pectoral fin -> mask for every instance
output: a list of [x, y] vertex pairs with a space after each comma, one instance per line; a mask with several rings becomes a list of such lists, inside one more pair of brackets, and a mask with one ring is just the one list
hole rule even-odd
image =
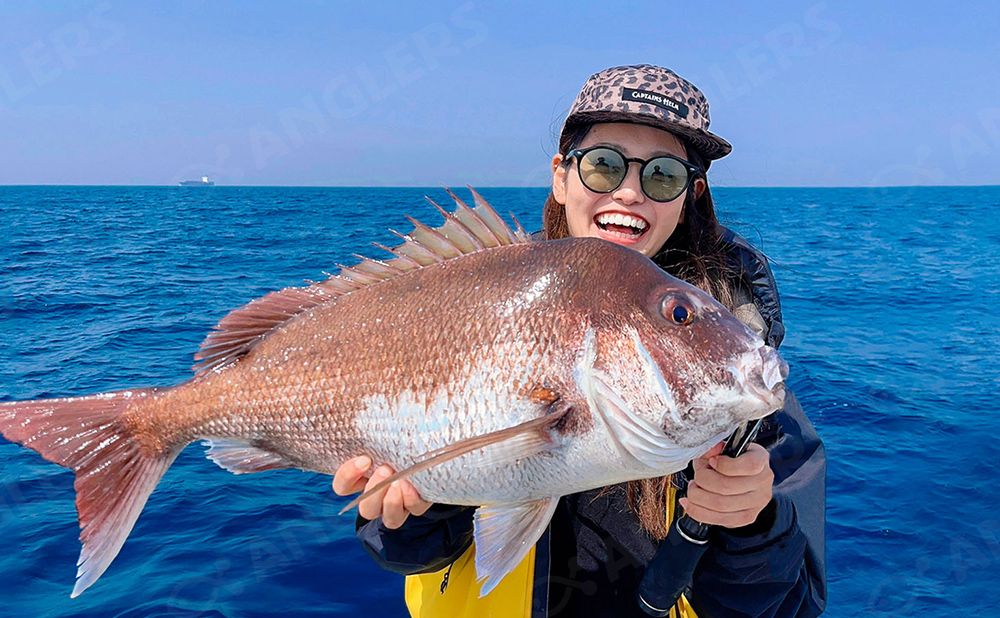
[[493, 452], [491, 461], [495, 463], [527, 457], [539, 453], [552, 444], [547, 431], [570, 411], [569, 407], [554, 406], [552, 411], [542, 416], [514, 426], [463, 440], [424, 455], [415, 464], [398, 472], [361, 494], [342, 509], [341, 514], [356, 506], [360, 501], [396, 480], [405, 479], [419, 472], [466, 454], [489, 446], [502, 444], [503, 448]]
[[529, 502], [483, 506], [476, 511], [474, 518], [474, 535], [476, 550], [476, 563], [477, 577], [482, 583], [480, 597], [485, 596], [511, 571], [519, 564], [545, 531], [554, 513], [560, 497], [554, 497]]

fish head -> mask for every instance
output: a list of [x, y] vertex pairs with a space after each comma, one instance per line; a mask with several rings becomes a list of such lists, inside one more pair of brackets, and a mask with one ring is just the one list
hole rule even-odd
[[640, 430], [638, 436], [625, 430], [623, 444], [639, 459], [664, 472], [700, 454], [734, 431], [740, 423], [763, 417], [783, 407], [788, 366], [776, 352], [713, 297], [701, 289], [666, 274], [647, 258], [640, 256], [631, 267], [636, 276], [619, 285], [615, 295], [607, 294], [606, 310], [594, 324], [592, 404], [608, 422], [629, 425]]

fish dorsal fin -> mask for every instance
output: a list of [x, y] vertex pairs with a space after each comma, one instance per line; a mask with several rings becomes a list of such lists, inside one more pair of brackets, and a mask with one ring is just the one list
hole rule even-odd
[[[494, 247], [531, 242], [530, 237], [519, 225], [512, 229], [479, 193], [469, 187], [474, 199], [475, 206], [471, 208], [451, 190], [445, 189], [455, 203], [455, 210], [448, 212], [428, 197], [429, 202], [441, 213], [445, 220], [438, 228], [431, 228], [409, 217], [415, 228], [407, 235], [391, 230], [404, 241], [394, 248], [375, 245], [395, 256], [393, 260], [379, 264], [404, 272]], [[371, 276], [373, 269], [368, 264], [369, 260], [365, 260], [352, 270], [362, 269]], [[335, 279], [344, 276], [343, 271], [323, 284], [331, 283]], [[387, 278], [394, 274], [380, 277]]]
[[302, 288], [288, 288], [268, 294], [225, 316], [203, 342], [194, 358], [198, 363], [193, 367], [198, 375], [228, 364], [245, 355], [266, 335], [293, 317], [309, 309], [320, 305], [337, 296], [331, 291], [317, 284]]
[[487, 249], [508, 245], [532, 242], [530, 237], [519, 224], [511, 228], [479, 193], [470, 187], [475, 206], [470, 207], [450, 189], [444, 189], [455, 202], [455, 208], [451, 213], [427, 198], [444, 217], [444, 223], [434, 229], [408, 216], [414, 227], [407, 235], [390, 230], [404, 241], [395, 247], [374, 244], [392, 255], [393, 259], [381, 260], [355, 255], [359, 262], [352, 266], [338, 265], [339, 271], [324, 281], [303, 287], [293, 287], [270, 293], [226, 315], [206, 338], [194, 358], [197, 362], [193, 368], [198, 375], [223, 367], [243, 357], [261, 340], [276, 329], [306, 311], [354, 291], [424, 267]]

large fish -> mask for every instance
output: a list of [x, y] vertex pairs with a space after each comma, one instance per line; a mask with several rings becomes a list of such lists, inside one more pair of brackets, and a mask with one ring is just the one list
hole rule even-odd
[[515, 566], [544, 531], [560, 496], [614, 483], [674, 473], [746, 420], [761, 417], [782, 406], [787, 367], [777, 354], [706, 293], [668, 275], [640, 253], [596, 238], [532, 241], [519, 226], [513, 231], [476, 193], [474, 209], [460, 201], [436, 230], [417, 223], [388, 261], [364, 260], [321, 283], [273, 292], [227, 315], [202, 344], [194, 378], [175, 387], [134, 389], [83, 397], [0, 404], [0, 433], [74, 472], [82, 548], [73, 597], [92, 585], [115, 558], [156, 484], [183, 448], [197, 439], [209, 443], [208, 458], [236, 474], [292, 467], [331, 474], [348, 458], [365, 454], [400, 471], [394, 478], [409, 478], [425, 499], [435, 502], [479, 506], [474, 521], [477, 572], [485, 595]]

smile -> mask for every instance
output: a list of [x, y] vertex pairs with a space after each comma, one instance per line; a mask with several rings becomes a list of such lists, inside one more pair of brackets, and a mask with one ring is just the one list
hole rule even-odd
[[633, 215], [617, 212], [604, 212], [595, 216], [594, 221], [606, 239], [616, 241], [637, 241], [649, 228], [649, 223], [643, 218]]

